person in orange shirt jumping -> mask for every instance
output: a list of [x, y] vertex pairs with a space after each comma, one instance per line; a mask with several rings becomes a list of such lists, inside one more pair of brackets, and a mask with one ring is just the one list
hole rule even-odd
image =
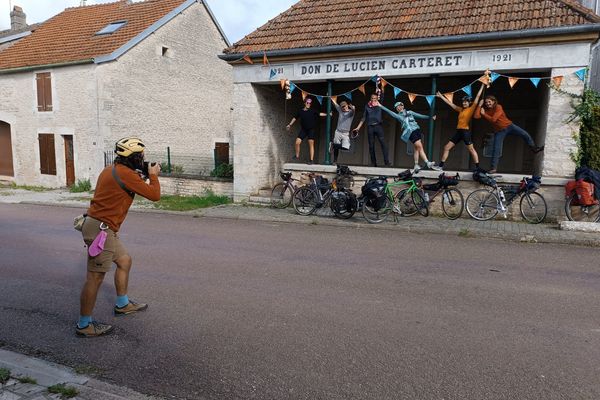
[[493, 153], [490, 173], [496, 173], [502, 144], [506, 136], [513, 135], [521, 137], [529, 146], [533, 153], [543, 152], [544, 146], [537, 146], [529, 133], [515, 124], [507, 118], [502, 106], [498, 102], [497, 98], [492, 95], [487, 95], [484, 101], [480, 102], [473, 118], [478, 119], [483, 118], [490, 122], [495, 132], [493, 146]]
[[479, 169], [479, 158], [477, 152], [474, 147], [472, 139], [472, 134], [470, 124], [483, 91], [484, 85], [482, 85], [474, 101], [469, 95], [462, 98], [462, 107], [460, 107], [451, 102], [438, 91], [436, 95], [457, 112], [459, 113], [457, 126], [455, 135], [451, 137], [447, 144], [444, 147], [439, 166], [442, 170], [450, 152], [460, 141], [464, 141], [465, 144], [472, 157], [477, 169]]

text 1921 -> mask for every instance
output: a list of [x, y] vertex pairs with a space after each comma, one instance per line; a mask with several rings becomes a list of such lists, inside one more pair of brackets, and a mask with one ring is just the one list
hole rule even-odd
[[512, 54], [508, 53], [506, 54], [496, 54], [492, 55], [492, 61], [495, 62], [508, 62], [512, 60]]

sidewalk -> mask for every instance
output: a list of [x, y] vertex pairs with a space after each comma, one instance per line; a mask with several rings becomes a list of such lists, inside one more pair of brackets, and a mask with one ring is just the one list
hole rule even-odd
[[71, 399], [90, 400], [158, 400], [158, 398], [143, 395], [126, 388], [101, 382], [92, 378], [77, 374], [72, 370], [62, 366], [20, 354], [0, 349], [0, 368], [4, 368], [10, 371], [11, 378], [4, 384], [0, 384], [0, 400], [45, 400], [50, 399], [54, 400], [64, 398], [59, 394], [51, 394], [47, 389], [53, 385], [62, 384], [67, 388], [75, 390], [77, 394]]
[[[360, 212], [347, 221], [335, 218], [329, 210], [318, 210], [317, 214], [308, 217], [297, 215], [292, 208], [281, 210], [260, 206], [235, 204], [185, 212], [177, 212], [157, 210], [149, 202], [133, 203], [132, 210], [136, 211], [183, 214], [205, 217], [290, 223], [317, 224], [364, 229], [384, 229], [403, 232], [454, 235], [464, 237], [477, 237], [492, 238], [518, 242], [567, 244], [600, 247], [600, 234], [596, 232], [582, 232], [575, 230], [560, 230], [557, 223], [532, 225], [524, 222], [496, 219], [489, 221], [477, 221], [470, 218], [462, 218], [452, 221], [445, 218], [416, 216], [405, 218], [400, 216], [396, 223], [391, 215], [386, 222], [379, 224], [368, 224]], [[87, 208], [91, 197], [90, 193], [71, 193], [63, 189], [36, 192], [20, 189], [0, 187], [0, 203], [22, 203]]]

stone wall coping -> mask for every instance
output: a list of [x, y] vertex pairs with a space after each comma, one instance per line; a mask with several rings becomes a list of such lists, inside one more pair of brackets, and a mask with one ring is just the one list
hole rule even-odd
[[[309, 172], [325, 174], [335, 174], [336, 170], [336, 165], [329, 165], [315, 164], [311, 165], [299, 163], [286, 163], [283, 167], [284, 171], [297, 172]], [[360, 176], [395, 176], [399, 173], [404, 171], [409, 168], [381, 167], [375, 167], [355, 166], [349, 165], [348, 167]], [[542, 176], [542, 186], [563, 186], [569, 181], [575, 179], [572, 177], [546, 177]], [[506, 174], [498, 173], [502, 176], [496, 180], [500, 183], [511, 183], [515, 184], [519, 183], [526, 174]], [[468, 181], [473, 181], [471, 171], [456, 171], [448, 170], [443, 171], [448, 175], [454, 175], [458, 172], [461, 180]], [[422, 170], [415, 176], [428, 179], [437, 179], [441, 172], [432, 170]]]
[[234, 179], [228, 178], [215, 177], [207, 176], [185, 175], [186, 174], [176, 175], [172, 175], [163, 174], [159, 175], [159, 179], [184, 179], [188, 180], [207, 181], [221, 182], [228, 183], [232, 183]]

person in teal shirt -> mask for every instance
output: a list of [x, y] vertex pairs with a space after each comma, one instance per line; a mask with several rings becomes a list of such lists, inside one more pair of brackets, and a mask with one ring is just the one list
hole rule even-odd
[[[430, 117], [405, 109], [403, 102], [397, 102], [394, 106], [396, 113], [388, 109], [383, 105], [379, 105], [383, 110], [402, 124], [402, 132], [401, 139], [408, 144], [409, 140], [414, 145], [414, 173], [420, 172], [421, 168], [419, 162], [419, 158], [421, 158], [425, 161], [427, 168], [438, 170], [442, 170], [432, 161], [429, 161], [424, 151], [422, 140], [423, 139], [423, 135], [417, 122], [416, 119], [430, 119]], [[435, 120], [437, 116], [433, 115], [432, 119]]]

